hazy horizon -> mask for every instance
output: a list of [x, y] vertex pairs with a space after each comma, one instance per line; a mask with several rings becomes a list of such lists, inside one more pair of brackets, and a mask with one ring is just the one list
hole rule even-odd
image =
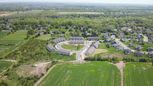
[[78, 1], [70, 0], [42, 0], [44, 1], [40, 0], [25, 0], [27, 1], [19, 0], [0, 0], [0, 2], [44, 2], [59, 3], [94, 3], [92, 4], [96, 3], [101, 4], [106, 4], [104, 3], [109, 4], [144, 4], [153, 5], [153, 0], [141, 0], [137, 1], [129, 0], [123, 0], [125, 1], [121, 0], [102, 0], [104, 1], [98, 0], [93, 0], [95, 1], [91, 0], [76, 0]]

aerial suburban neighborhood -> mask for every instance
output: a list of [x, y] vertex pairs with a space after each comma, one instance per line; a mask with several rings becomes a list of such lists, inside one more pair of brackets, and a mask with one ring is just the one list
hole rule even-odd
[[147, 0], [144, 2], [143, 0], [137, 1], [133, 1], [123, 0], [125, 1], [115, 0], [102, 1], [96, 0], [76, 0], [78, 1], [70, 0], [55, 0], [51, 1], [45, 0], [42, 1], [38, 0], [31, 1], [29, 0], [25, 1], [19, 0], [7, 0], [5, 1], [0, 1], [0, 86], [152, 86], [153, 84], [153, 6], [152, 1]]

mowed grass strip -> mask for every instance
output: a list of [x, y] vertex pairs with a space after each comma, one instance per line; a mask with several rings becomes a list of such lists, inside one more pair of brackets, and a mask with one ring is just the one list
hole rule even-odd
[[61, 46], [65, 49], [72, 50], [76, 50], [77, 51], [82, 49], [83, 47], [83, 45], [78, 45], [68, 44], [64, 44]]
[[9, 47], [14, 46], [18, 44], [22, 41], [25, 40], [27, 32], [28, 31], [22, 30], [18, 30], [20, 31], [15, 32], [3, 37], [4, 38], [0, 39], [0, 47], [1, 51], [3, 49], [11, 48]]
[[27, 35], [27, 31], [24, 30], [20, 30], [16, 32], [4, 37], [5, 38], [0, 39], [3, 40], [20, 40], [20, 41], [25, 39]]
[[150, 65], [152, 64], [140, 63], [130, 63], [126, 64], [126, 66], [124, 70], [124, 86], [153, 86], [153, 66]]
[[0, 61], [0, 73], [6, 70], [6, 69], [12, 65], [12, 62], [6, 61]]
[[79, 64], [67, 64], [57, 65], [42, 82], [40, 85], [41, 86], [120, 86], [120, 74], [118, 69], [113, 65], [106, 62], [89, 62], [91, 63]]

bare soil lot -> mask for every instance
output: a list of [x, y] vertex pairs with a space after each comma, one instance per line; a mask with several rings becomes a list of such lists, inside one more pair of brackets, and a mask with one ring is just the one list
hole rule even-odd
[[4, 12], [0, 11], [0, 17], [12, 15], [14, 13], [12, 12]]
[[38, 76], [39, 77], [46, 73], [48, 69], [51, 65], [51, 62], [43, 62], [41, 63], [34, 64], [28, 65], [24, 65], [20, 66], [17, 70], [18, 75], [21, 76], [26, 76], [24, 77], [33, 76]]

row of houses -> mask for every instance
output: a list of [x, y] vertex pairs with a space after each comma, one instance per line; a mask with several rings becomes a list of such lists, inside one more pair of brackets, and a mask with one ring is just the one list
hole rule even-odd
[[99, 45], [99, 41], [97, 41], [91, 45], [87, 50], [85, 53], [85, 55], [90, 55], [94, 53], [97, 47], [98, 49]]
[[62, 42], [66, 40], [65, 38], [58, 38], [53, 40], [54, 43], [58, 43]]
[[58, 49], [54, 49], [56, 48], [50, 44], [49, 43], [46, 47], [48, 51], [53, 52], [51, 51], [55, 51], [59, 53], [59, 54], [71, 56], [73, 53], [69, 51], [62, 49], [63, 48], [56, 50]]
[[[98, 48], [99, 44], [99, 40], [98, 42], [99, 38], [97, 37], [88, 37], [87, 39], [90, 41], [97, 41], [91, 45], [86, 52], [87, 55], [94, 53], [95, 49]], [[72, 52], [59, 47], [61, 49], [56, 49], [50, 44], [48, 45], [47, 46], [48, 51], [55, 51], [59, 53], [59, 54], [71, 56], [73, 53]], [[82, 37], [71, 37], [69, 41], [70, 44], [84, 44], [84, 38]], [[66, 40], [65, 38], [56, 38], [58, 39], [54, 39], [53, 42], [57, 44], [58, 43], [62, 42]]]
[[70, 44], [84, 44], [84, 38], [82, 37], [71, 37], [69, 41]]
[[59, 49], [61, 50], [56, 50], [59, 54], [71, 56], [73, 53], [70, 51], [65, 50], [63, 49]]

